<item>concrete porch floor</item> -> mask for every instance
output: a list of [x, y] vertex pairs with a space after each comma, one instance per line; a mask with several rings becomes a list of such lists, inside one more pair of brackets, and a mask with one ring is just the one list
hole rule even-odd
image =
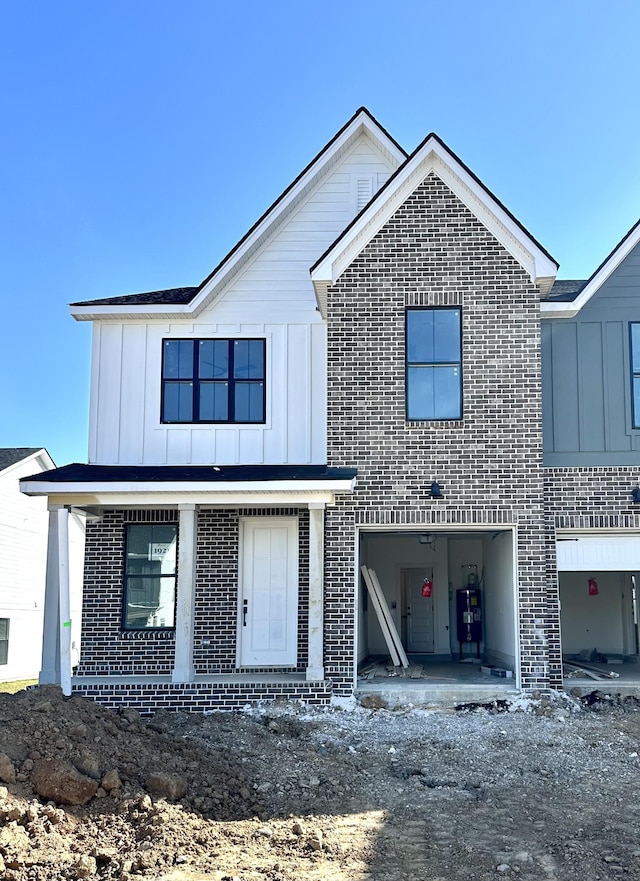
[[391, 708], [410, 705], [421, 707], [436, 706], [452, 706], [463, 703], [486, 703], [496, 700], [507, 699], [517, 694], [515, 678], [505, 679], [482, 673], [479, 665], [470, 663], [432, 661], [424, 656], [411, 655], [409, 661], [423, 665], [422, 677], [418, 679], [407, 678], [394, 672], [386, 676], [369, 679], [358, 678], [356, 698], [377, 697]]

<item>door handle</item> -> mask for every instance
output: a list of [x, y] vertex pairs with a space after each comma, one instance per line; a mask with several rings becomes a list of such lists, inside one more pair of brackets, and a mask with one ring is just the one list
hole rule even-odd
[[243, 603], [243, 627], [247, 627], [247, 622], [246, 617], [247, 619], [248, 605], [248, 600], [244, 598]]

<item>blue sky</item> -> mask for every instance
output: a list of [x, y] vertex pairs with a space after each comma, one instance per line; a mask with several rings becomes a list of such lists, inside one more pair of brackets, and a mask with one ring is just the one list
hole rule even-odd
[[199, 283], [359, 105], [365, 105], [408, 151], [429, 132], [435, 130], [560, 263], [560, 278], [587, 278], [640, 215], [640, 118], [637, 95], [640, 6], [635, 0], [582, 0], [407, 2], [397, 5], [370, 0], [333, 2], [162, 0], [3, 0], [0, 6], [0, 246], [2, 320], [0, 324], [0, 446], [46, 446], [58, 465], [86, 460], [90, 326], [70, 319], [68, 302]]

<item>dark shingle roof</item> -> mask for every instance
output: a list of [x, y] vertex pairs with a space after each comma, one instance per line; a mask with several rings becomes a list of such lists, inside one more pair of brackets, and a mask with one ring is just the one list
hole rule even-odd
[[72, 303], [73, 306], [158, 304], [159, 305], [183, 305], [189, 303], [195, 295], [230, 259], [243, 245], [260, 225], [277, 207], [302, 179], [307, 173], [329, 150], [342, 134], [361, 113], [365, 114], [385, 135], [406, 158], [408, 154], [370, 112], [366, 107], [361, 106], [353, 115], [325, 145], [275, 200], [200, 284], [196, 287], [189, 287], [117, 297], [83, 301]]
[[25, 480], [64, 483], [98, 483], [117, 482], [134, 483], [157, 482], [221, 482], [352, 479], [357, 473], [356, 468], [331, 467], [320, 465], [262, 465], [228, 466], [201, 465], [193, 466], [118, 466], [91, 465], [74, 463], [27, 478]]
[[7, 468], [38, 452], [43, 448], [40, 447], [36, 448], [0, 448], [0, 470]]
[[546, 300], [565, 302], [572, 302], [586, 283], [586, 280], [560, 280], [556, 279]]
[[197, 286], [170, 289], [159, 291], [142, 293], [83, 301], [72, 303], [73, 306], [116, 305], [126, 305], [165, 304], [180, 305], [189, 303], [200, 288]]

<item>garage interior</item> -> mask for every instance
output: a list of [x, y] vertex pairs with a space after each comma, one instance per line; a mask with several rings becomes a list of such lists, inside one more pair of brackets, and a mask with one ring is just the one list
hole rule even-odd
[[640, 683], [640, 539], [634, 535], [600, 535], [560, 535], [557, 542], [557, 557], [560, 604], [561, 634], [565, 686], [585, 686], [607, 690]]
[[455, 691], [463, 699], [470, 699], [469, 690], [480, 699], [518, 687], [516, 586], [512, 529], [437, 531], [361, 531], [359, 537], [360, 565], [374, 571], [392, 621], [409, 663], [408, 669], [394, 664], [375, 603], [364, 577], [360, 576], [358, 622], [358, 689], [360, 693], [386, 689], [416, 691], [437, 689]]

